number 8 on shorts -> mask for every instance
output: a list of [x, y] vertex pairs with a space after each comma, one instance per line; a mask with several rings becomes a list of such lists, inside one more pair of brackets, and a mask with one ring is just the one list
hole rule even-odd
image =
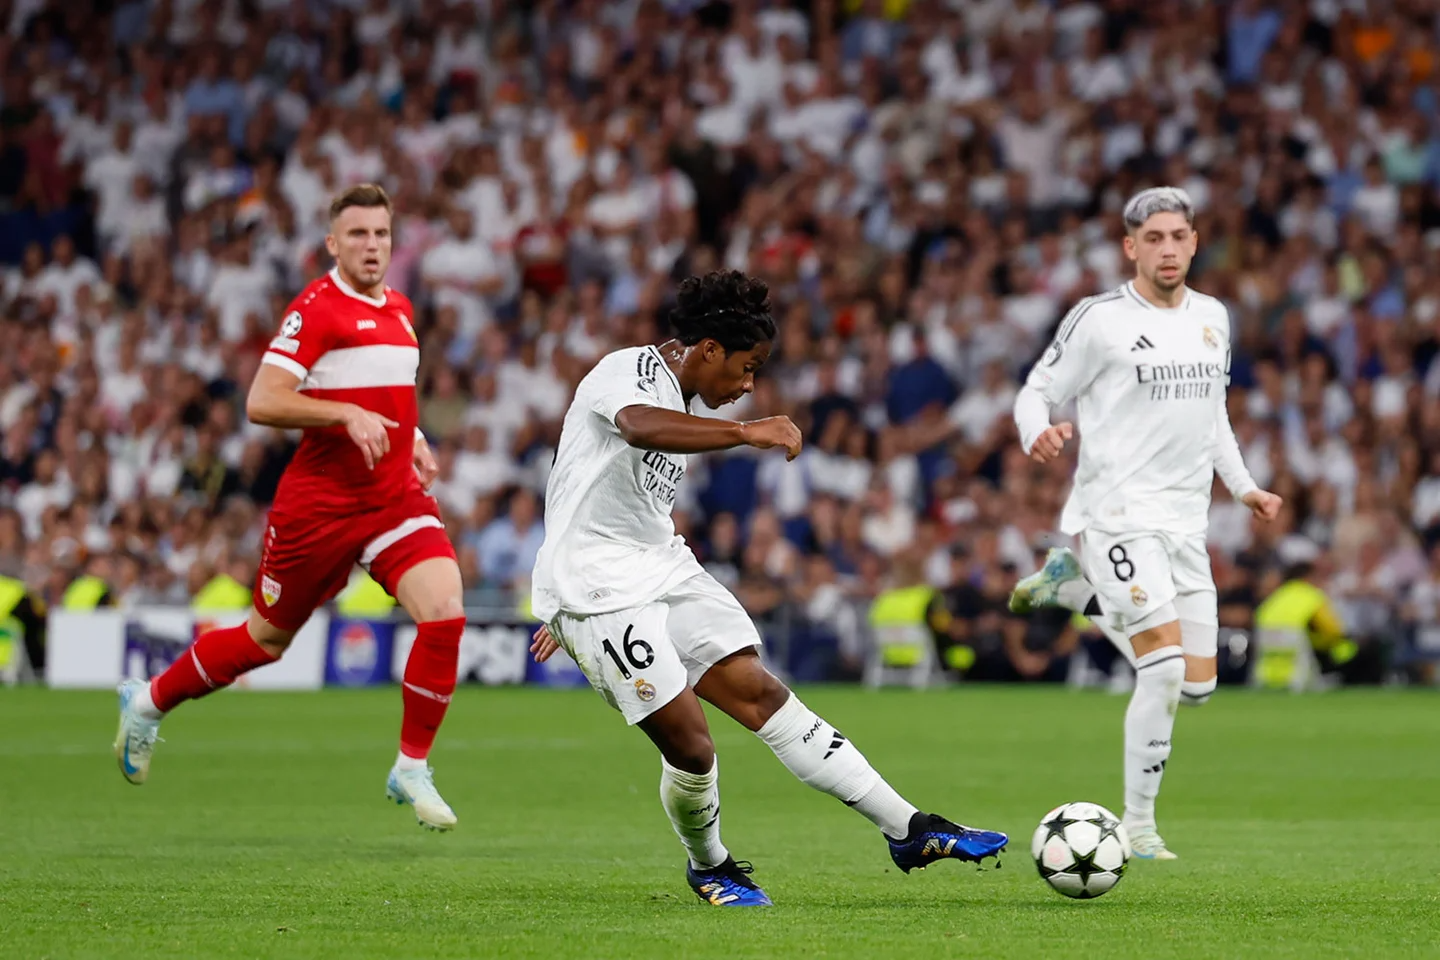
[[1082, 539], [1080, 559], [1083, 571], [1098, 593], [1103, 611], [1121, 624], [1129, 635], [1158, 625], [1175, 616], [1162, 613], [1163, 608], [1174, 602], [1177, 593], [1170, 553], [1162, 539], [1153, 535], [1135, 534], [1109, 535], [1087, 530]]

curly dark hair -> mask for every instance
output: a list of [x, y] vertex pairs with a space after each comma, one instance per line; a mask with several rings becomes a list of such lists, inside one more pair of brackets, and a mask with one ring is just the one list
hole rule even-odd
[[707, 338], [715, 340], [728, 353], [753, 349], [757, 344], [773, 340], [776, 333], [776, 325], [770, 311], [768, 286], [764, 281], [749, 277], [737, 271], [716, 271], [704, 276], [687, 278], [679, 285], [677, 301], [669, 317], [679, 339], [685, 345], [693, 345]]

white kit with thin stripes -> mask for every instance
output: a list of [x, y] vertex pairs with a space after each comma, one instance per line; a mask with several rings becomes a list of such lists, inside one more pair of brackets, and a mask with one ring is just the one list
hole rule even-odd
[[1061, 321], [1054, 340], [1027, 377], [1027, 389], [1038, 392], [1052, 407], [1076, 402], [1080, 451], [1074, 485], [1060, 522], [1063, 532], [1075, 535], [1087, 529], [1116, 533], [1162, 530], [1179, 535], [1206, 531], [1212, 483], [1217, 469], [1232, 491], [1241, 492], [1254, 487], [1242, 462], [1224, 404], [1230, 369], [1231, 333], [1227, 309], [1219, 300], [1187, 289], [1179, 307], [1164, 310], [1145, 300], [1129, 282], [1116, 290], [1080, 301]]

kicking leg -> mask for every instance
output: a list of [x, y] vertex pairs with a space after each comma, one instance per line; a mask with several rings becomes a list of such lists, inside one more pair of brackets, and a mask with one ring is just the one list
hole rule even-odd
[[[1143, 628], [1131, 637], [1137, 655], [1136, 684], [1124, 721], [1125, 761], [1125, 806], [1124, 819], [1136, 855], [1148, 859], [1175, 859], [1175, 855], [1167, 849], [1156, 828], [1155, 807], [1165, 767], [1170, 755], [1175, 716], [1186, 671], [1185, 659], [1181, 646], [1181, 624], [1173, 616], [1173, 605], [1169, 604], [1136, 625]], [[1147, 621], [1172, 617], [1156, 626], [1147, 628]]]
[[[458, 817], [437, 791], [427, 758], [456, 688], [459, 647], [465, 624], [461, 595], [463, 587], [457, 562], [449, 556], [433, 556], [408, 567], [393, 588], [397, 600], [417, 623], [417, 635], [407, 660], [402, 686], [403, 709], [399, 753], [387, 779], [387, 796], [398, 804], [410, 804], [421, 827], [445, 832], [455, 826]], [[372, 567], [389, 581], [389, 569], [378, 560]], [[442, 531], [434, 530], [440, 540], [449, 548]], [[406, 539], [420, 540], [420, 533]]]
[[1134, 669], [1136, 662], [1136, 654], [1128, 636], [1112, 622], [1101, 605], [1096, 589], [1084, 575], [1079, 560], [1070, 549], [1061, 547], [1050, 549], [1042, 569], [1019, 581], [1009, 597], [1009, 610], [1021, 615], [1043, 606], [1059, 606], [1088, 617]]
[[119, 727], [114, 745], [115, 754], [122, 773], [129, 782], [138, 785], [146, 781], [161, 718], [180, 703], [205, 696], [232, 683], [243, 674], [277, 660], [289, 646], [295, 632], [277, 627], [265, 620], [257, 610], [252, 610], [247, 623], [205, 632], [166, 670], [152, 681], [127, 680], [119, 688]]
[[974, 861], [1000, 853], [1009, 840], [1004, 834], [967, 828], [919, 810], [891, 787], [850, 740], [812, 711], [762, 664], [756, 650], [752, 648], [729, 655], [708, 669], [696, 685], [695, 692], [759, 736], [793, 774], [804, 783], [845, 803], [874, 823], [886, 835], [895, 862], [906, 872], [942, 857]]

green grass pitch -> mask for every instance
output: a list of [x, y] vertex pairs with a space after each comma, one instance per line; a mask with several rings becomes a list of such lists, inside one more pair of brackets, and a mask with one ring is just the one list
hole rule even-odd
[[896, 787], [924, 808], [1013, 834], [1002, 870], [947, 863], [905, 877], [893, 868], [877, 832], [849, 810], [795, 782], [758, 742], [724, 718], [715, 719], [726, 840], [737, 857], [752, 860], [777, 907], [757, 912], [703, 906], [684, 885], [682, 853], [657, 803], [658, 761], [647, 741], [588, 692], [466, 688], [457, 696], [434, 757], [440, 787], [462, 818], [455, 834], [431, 835], [382, 797], [399, 718], [394, 689], [297, 695], [229, 693], [184, 708], [166, 722], [148, 786], [123, 783], [111, 755], [113, 696], [9, 689], [0, 698], [0, 956], [19, 958], [573, 958], [978, 957], [993, 958], [1440, 957], [1440, 701], [1433, 693], [1351, 692], [1309, 697], [1224, 691], [1204, 710], [1182, 710], [1159, 812], [1166, 839], [1183, 859], [1171, 864], [1136, 862], [1114, 892], [1094, 902], [1069, 902], [1042, 885], [1028, 856], [1029, 834], [1043, 812], [1062, 801], [1091, 800], [1119, 808], [1122, 697], [1059, 690], [970, 688], [923, 692], [805, 689], [807, 702], [847, 733]]

